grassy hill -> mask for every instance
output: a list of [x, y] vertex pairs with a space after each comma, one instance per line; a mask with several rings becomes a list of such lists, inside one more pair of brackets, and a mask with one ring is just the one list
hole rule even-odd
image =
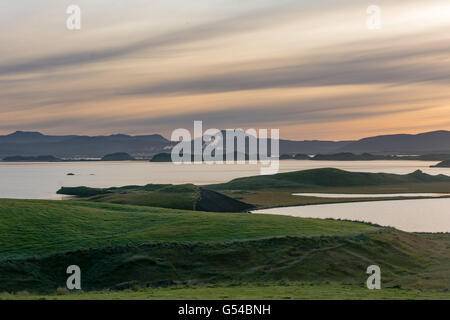
[[84, 200], [100, 202], [135, 205], [214, 212], [243, 212], [258, 208], [329, 203], [400, 199], [400, 197], [372, 198], [326, 198], [293, 196], [294, 192], [359, 193], [434, 193], [450, 193], [450, 177], [443, 175], [432, 176], [419, 171], [404, 175], [380, 173], [366, 173], [350, 172], [329, 168], [282, 173], [269, 176], [258, 176], [235, 179], [227, 183], [218, 184], [201, 187], [190, 184], [177, 186], [171, 185], [156, 185], [115, 187], [102, 189], [83, 187], [68, 188], [64, 187], [59, 190], [58, 194], [72, 195], [85, 198]]
[[87, 199], [98, 202], [106, 202], [118, 204], [125, 204], [145, 206], [191, 210], [195, 210], [196, 204], [200, 197], [200, 191], [198, 187], [194, 185], [188, 184], [186, 185], [173, 186], [171, 185], [164, 185], [160, 187], [156, 185], [152, 185], [144, 187], [129, 187], [112, 189], [108, 189], [109, 192]]
[[395, 287], [436, 290], [445, 290], [450, 285], [448, 275], [448, 256], [443, 245], [416, 235], [412, 235], [392, 230], [385, 230], [350, 236], [283, 237], [244, 241], [183, 243], [162, 241], [158, 243], [107, 247], [64, 252], [31, 258], [0, 261], [0, 291], [7, 291], [14, 287], [16, 291], [25, 290], [36, 292], [53, 292], [59, 287], [63, 287], [67, 276], [65, 272], [67, 266], [75, 263], [80, 266], [83, 272], [83, 289], [87, 291], [108, 289], [117, 290], [129, 289], [136, 286], [153, 287], [200, 285], [215, 283], [270, 283], [275, 281], [349, 284], [363, 286], [367, 277], [365, 271], [368, 266], [374, 264], [382, 266], [384, 287]]
[[0, 291], [17, 292], [24, 290], [37, 293], [51, 293], [65, 285], [67, 265], [78, 264], [82, 270], [82, 286], [85, 291], [110, 289], [123, 290], [139, 286], [148, 287], [183, 286], [217, 284], [236, 284], [275, 283], [279, 281], [300, 282], [348, 284], [361, 287], [366, 279], [365, 268], [373, 263], [383, 266], [383, 286], [440, 290], [450, 287], [448, 271], [450, 264], [449, 251], [450, 239], [449, 235], [417, 235], [357, 222], [310, 219], [240, 213], [213, 213], [90, 202], [68, 201], [0, 200]]
[[104, 189], [81, 187], [75, 187], [71, 188], [65, 187], [62, 188], [56, 193], [61, 194], [82, 197], [89, 201], [113, 203], [166, 208], [215, 212], [242, 212], [254, 208], [253, 206], [211, 190], [206, 190], [202, 188], [191, 184], [179, 185], [158, 185], [150, 184], [145, 186], [134, 186], [116, 187]]
[[[389, 197], [388, 194], [411, 193], [450, 193], [450, 177], [443, 175], [432, 176], [419, 171], [404, 175], [381, 173], [367, 173], [351, 172], [330, 168], [324, 168], [284, 173], [268, 176], [256, 176], [235, 179], [227, 183], [217, 184], [205, 186], [205, 188], [218, 191], [237, 200], [262, 208], [348, 202], [391, 200], [403, 199], [401, 197]], [[300, 192], [351, 194], [386, 194], [385, 198], [336, 198], [316, 197], [294, 196], [293, 193], [302, 193]]]
[[423, 173], [419, 170], [413, 173], [404, 175], [381, 173], [368, 173], [352, 172], [331, 168], [325, 168], [321, 169], [315, 169], [277, 174], [268, 176], [255, 176], [235, 179], [227, 183], [211, 185], [207, 187], [216, 190], [249, 190], [285, 188], [303, 189], [307, 188], [332, 187], [377, 186], [430, 183], [448, 183], [450, 187], [450, 177], [443, 175], [434, 176]]
[[222, 242], [288, 236], [353, 235], [379, 228], [361, 223], [341, 222], [329, 220], [300, 219], [289, 217], [280, 217], [265, 215], [196, 212], [172, 209], [156, 208], [90, 202], [27, 200], [2, 200], [0, 202], [0, 259], [25, 257], [79, 249], [163, 241], [168, 242]]

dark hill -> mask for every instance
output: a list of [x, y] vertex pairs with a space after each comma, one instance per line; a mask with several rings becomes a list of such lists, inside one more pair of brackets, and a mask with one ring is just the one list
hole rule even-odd
[[19, 131], [12, 134], [4, 136], [0, 136], [0, 157], [12, 156], [20, 154], [35, 156], [45, 154], [52, 154], [60, 158], [99, 158], [106, 154], [112, 154], [119, 150], [134, 156], [149, 156], [163, 152], [166, 148], [170, 147], [172, 143], [160, 135], [156, 134], [152, 135], [132, 136], [119, 134], [107, 136], [77, 136], [73, 135], [63, 136], [50, 136], [35, 132], [25, 132]]
[[391, 135], [387, 135], [365, 138], [355, 142], [350, 143], [342, 147], [339, 151], [344, 152], [352, 152], [356, 153], [371, 152], [377, 152], [381, 153], [385, 152], [393, 152], [397, 153], [401, 152], [408, 153], [439, 152], [447, 153], [450, 149], [450, 131], [435, 131], [433, 132], [423, 133], [415, 135], [405, 134]]
[[197, 202], [195, 209], [199, 211], [216, 212], [241, 212], [248, 211], [255, 208], [255, 206], [239, 201], [214, 191], [200, 188], [200, 197]]
[[342, 148], [355, 141], [321, 141], [317, 140], [307, 141], [280, 140], [280, 153], [293, 154], [301, 153], [304, 154], [332, 153], [334, 153]]
[[214, 212], [240, 212], [247, 211], [254, 208], [253, 206], [214, 191], [206, 190], [202, 188], [191, 184], [179, 185], [155, 185], [151, 184], [144, 186], [128, 186], [116, 188], [115, 187], [106, 189], [82, 187], [63, 187], [56, 193], [60, 194], [76, 196], [85, 198], [90, 201], [155, 207], [190, 210]]

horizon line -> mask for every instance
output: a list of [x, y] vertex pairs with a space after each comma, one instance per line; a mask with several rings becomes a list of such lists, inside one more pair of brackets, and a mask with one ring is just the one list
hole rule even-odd
[[[164, 135], [160, 133], [136, 134], [117, 133], [107, 134], [92, 135], [70, 134], [46, 134], [40, 131], [16, 130], [12, 132], [7, 134], [0, 134], [0, 137], [4, 137], [13, 135], [18, 133], [33, 134], [39, 134], [45, 136], [67, 136], [90, 137], [101, 137], [124, 136], [132, 137], [153, 136], [160, 136], [167, 140], [172, 141]], [[280, 138], [280, 140], [289, 141], [315, 141], [338, 142], [344, 142], [359, 141], [363, 139], [385, 136], [399, 136], [403, 135], [408, 136], [415, 136], [424, 134], [428, 134], [442, 132], [450, 132], [450, 130], [440, 129], [438, 130], [426, 131], [422, 132], [412, 133], [391, 133], [367, 136], [357, 139], [332, 140], [314, 139], [308, 139], [300, 140]], [[236, 129], [218, 129], [221, 131], [234, 130], [238, 130]]]

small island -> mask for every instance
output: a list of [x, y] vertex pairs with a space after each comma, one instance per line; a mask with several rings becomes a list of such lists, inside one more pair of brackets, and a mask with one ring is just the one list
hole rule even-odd
[[296, 154], [293, 158], [296, 160], [311, 160], [311, 157], [309, 155], [305, 154]]
[[450, 168], [450, 160], [447, 160], [443, 161], [437, 164], [438, 165], [430, 166], [433, 168]]
[[59, 162], [63, 160], [50, 155], [42, 155], [40, 156], [11, 156], [3, 158], [3, 161], [8, 162]]
[[117, 153], [109, 154], [102, 157], [101, 160], [102, 161], [129, 161], [136, 160], [136, 159], [127, 153], [123, 152], [119, 152]]
[[294, 159], [292, 155], [285, 154], [281, 154], [283, 155], [280, 155], [279, 160], [290, 160]]
[[314, 156], [312, 160], [333, 161], [359, 161], [382, 160], [391, 160], [396, 158], [394, 156], [374, 155], [367, 153], [360, 154], [346, 153], [338, 153], [336, 154], [319, 154]]
[[154, 155], [150, 161], [151, 162], [172, 162], [171, 154], [169, 153], [162, 153]]
[[[153, 156], [150, 162], [172, 162], [172, 154], [170, 153], [161, 153]], [[225, 161], [228, 159], [234, 159], [235, 162], [239, 159], [245, 159], [247, 162], [249, 159], [249, 155], [247, 154], [239, 154], [235, 151], [233, 156], [233, 154], [223, 154], [222, 156], [222, 160]], [[190, 154], [187, 158], [189, 162], [205, 161], [201, 155], [200, 159], [202, 160], [197, 160], [195, 155], [194, 154]], [[180, 157], [183, 157], [183, 154], [180, 154]], [[184, 160], [180, 161], [183, 162]]]

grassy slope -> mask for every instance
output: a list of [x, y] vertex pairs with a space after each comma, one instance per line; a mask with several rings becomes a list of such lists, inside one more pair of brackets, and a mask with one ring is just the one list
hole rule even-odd
[[171, 209], [139, 207], [90, 202], [26, 200], [0, 200], [0, 259], [44, 254], [61, 251], [133, 243], [139, 243], [155, 241], [186, 242], [221, 242], [283, 236], [347, 235], [356, 234], [377, 229], [376, 227], [358, 223], [340, 222], [325, 220], [303, 219], [262, 215], [194, 212]]
[[450, 190], [450, 177], [443, 175], [433, 176], [417, 171], [413, 173], [405, 175], [390, 174], [384, 173], [370, 173], [350, 172], [332, 168], [324, 168], [284, 173], [266, 176], [258, 176], [241, 178], [235, 179], [227, 183], [211, 185], [207, 187], [214, 190], [257, 190], [285, 188], [301, 190], [304, 189], [357, 187], [364, 186], [380, 186], [407, 185], [429, 183], [446, 183]]
[[[102, 202], [181, 209], [217, 212], [239, 212], [246, 211], [255, 206], [259, 208], [344, 202], [401, 199], [399, 198], [366, 198], [344, 199], [292, 196], [294, 192], [356, 193], [420, 193], [425, 192], [450, 193], [450, 178], [442, 175], [436, 176], [427, 175], [418, 171], [407, 175], [402, 175], [379, 173], [358, 173], [329, 168], [284, 173], [268, 176], [258, 176], [235, 179], [227, 183], [206, 186], [207, 190], [194, 185], [183, 185], [179, 186], [165, 185], [130, 186], [118, 188], [99, 189], [83, 187], [73, 188], [63, 188], [58, 192], [62, 194], [85, 196], [92, 196], [86, 200]], [[222, 194], [215, 194], [209, 190], [218, 191]]]
[[54, 292], [57, 287], [63, 287], [67, 276], [65, 270], [68, 265], [77, 264], [83, 271], [83, 290], [102, 290], [108, 288], [130, 288], [137, 284], [155, 286], [234, 282], [239, 283], [280, 281], [349, 284], [362, 287], [366, 278], [365, 269], [373, 263], [382, 266], [383, 286], [442, 290], [450, 288], [450, 266], [450, 235], [416, 235], [359, 223], [248, 214], [211, 213], [74, 201], [0, 200], [0, 291]]
[[394, 287], [437, 290], [441, 291], [450, 287], [449, 273], [450, 261], [447, 241], [442, 242], [416, 235], [386, 229], [382, 231], [351, 236], [302, 238], [298, 237], [286, 237], [247, 241], [220, 243], [162, 243], [142, 245], [120, 246], [65, 252], [42, 257], [5, 261], [0, 261], [0, 291], [10, 291], [53, 292], [59, 287], [65, 287], [67, 265], [76, 264], [80, 266], [83, 274], [82, 287], [87, 291], [108, 289], [128, 289], [136, 285], [158, 287], [170, 285], [196, 285], [208, 283], [245, 283], [282, 281], [291, 282], [337, 283], [363, 286], [367, 277], [365, 272], [368, 265], [376, 264], [381, 266], [383, 284], [385, 288]]
[[81, 197], [85, 200], [90, 201], [134, 205], [176, 209], [189, 210], [193, 210], [213, 212], [239, 212], [248, 211], [252, 206], [216, 192], [199, 187], [192, 184], [186, 184], [182, 185], [156, 185], [115, 187], [104, 189], [90, 188], [86, 187], [62, 188], [57, 192], [61, 194], [71, 195]]
[[151, 184], [144, 186], [135, 186], [113, 187], [104, 189], [84, 187], [63, 187], [56, 193], [61, 194], [75, 196], [91, 201], [146, 206], [187, 210], [194, 210], [197, 203], [200, 197], [200, 192], [199, 187], [191, 184], [179, 185], [175, 186], [171, 185], [164, 185]]
[[[268, 189], [266, 190], [244, 191], [237, 191], [233, 190], [229, 191], [221, 191], [226, 195], [237, 200], [254, 205], [258, 208], [267, 208], [293, 206], [297, 206], [323, 204], [343, 203], [356, 202], [380, 201], [389, 200], [416, 199], [425, 199], [430, 197], [383, 197], [375, 198], [371, 197], [363, 198], [332, 198], [305, 196], [296, 196], [292, 194], [296, 191], [289, 190], [277, 189], [274, 190]], [[334, 193], [345, 193], [344, 190], [329, 189], [325, 190], [315, 190], [315, 192]], [[405, 188], [403, 189], [396, 188], [391, 192], [396, 193], [408, 193], [415, 192], [410, 189]], [[362, 188], [357, 187], [353, 188], [346, 188], [345, 190], [351, 193], [361, 193]], [[372, 189], [373, 194], [379, 193], [381, 188], [377, 187]], [[443, 191], [432, 191], [428, 188], [427, 192], [434, 192], [439, 193]], [[424, 192], [425, 186], [422, 186], [422, 190], [416, 192]], [[441, 198], [446, 198], [449, 196], [444, 196]]]
[[142, 190], [138, 188], [135, 190], [129, 190], [123, 191], [123, 189], [117, 189], [120, 191], [97, 196], [91, 199], [98, 202], [106, 202], [120, 204], [124, 204], [168, 208], [172, 208], [186, 210], [194, 210], [197, 202], [200, 196], [200, 191], [198, 187], [194, 185], [186, 184], [188, 185], [174, 186], [165, 186], [160, 189], [152, 191]]

